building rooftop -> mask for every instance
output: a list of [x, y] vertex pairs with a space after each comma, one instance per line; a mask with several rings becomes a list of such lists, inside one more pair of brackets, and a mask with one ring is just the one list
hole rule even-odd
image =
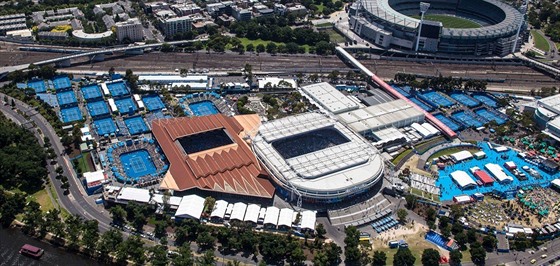
[[550, 111], [556, 113], [554, 114], [560, 115], [560, 94], [559, 94], [541, 99], [537, 101], [537, 105], [540, 106], [544, 107]]
[[320, 105], [327, 110], [332, 113], [336, 114], [357, 109], [360, 108], [358, 104], [347, 97], [341, 92], [327, 82], [320, 83], [304, 86], [301, 88], [303, 92]]

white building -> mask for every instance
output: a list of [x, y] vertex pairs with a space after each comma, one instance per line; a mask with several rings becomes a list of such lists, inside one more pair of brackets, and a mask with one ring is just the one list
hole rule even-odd
[[463, 171], [458, 170], [453, 172], [450, 175], [451, 177], [458, 186], [462, 189], [467, 189], [476, 187], [476, 183], [467, 173]]
[[485, 169], [490, 172], [491, 175], [500, 183], [509, 183], [513, 182], [513, 178], [505, 173], [500, 165], [492, 163], [489, 163], [485, 165]]
[[353, 101], [327, 82], [314, 84], [305, 86], [304, 85], [301, 89], [304, 94], [319, 105], [328, 111], [334, 114], [337, 114], [358, 109], [359, 105]]
[[192, 18], [188, 16], [181, 16], [183, 17], [165, 18], [159, 18], [159, 25], [165, 36], [171, 37], [179, 33], [186, 33], [192, 30]]
[[174, 217], [183, 219], [185, 218], [198, 220], [201, 216], [204, 208], [205, 199], [199, 196], [195, 195], [189, 195], [183, 197], [180, 204], [177, 209]]
[[124, 39], [128, 39], [134, 42], [143, 40], [143, 26], [138, 18], [133, 18], [123, 22], [119, 22], [115, 24], [117, 38], [121, 43]]

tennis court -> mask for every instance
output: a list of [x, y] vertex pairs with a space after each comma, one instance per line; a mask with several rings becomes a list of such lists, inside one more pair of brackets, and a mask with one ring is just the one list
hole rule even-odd
[[391, 85], [394, 89], [404, 96], [408, 98], [411, 97], [410, 91], [410, 87], [408, 86], [400, 87], [396, 85]]
[[489, 97], [485, 95], [479, 94], [478, 95], [474, 95], [473, 97], [483, 103], [489, 106], [489, 107], [496, 108], [497, 106], [497, 102]]
[[137, 150], [121, 154], [120, 156], [120, 160], [127, 176], [132, 179], [138, 181], [141, 177], [150, 175], [155, 174], [157, 170], [150, 156], [148, 151], [144, 149], [139, 149], [141, 150]]
[[116, 126], [112, 118], [106, 118], [102, 119], [96, 120], [93, 123], [97, 133], [100, 136], [106, 136], [108, 135], [116, 132]]
[[75, 107], [65, 108], [60, 110], [60, 117], [62, 122], [64, 123], [68, 123], [76, 121], [79, 121], [83, 119], [82, 114], [79, 107]]
[[102, 94], [100, 89], [98, 85], [94, 84], [90, 84], [92, 85], [87, 85], [81, 88], [81, 90], [83, 97], [86, 101], [89, 101], [94, 99], [98, 99], [102, 98]]
[[453, 119], [461, 123], [466, 127], [472, 127], [476, 128], [481, 127], [485, 124], [484, 123], [478, 120], [475, 116], [464, 111], [460, 111], [452, 114]]
[[40, 93], [36, 94], [37, 98], [43, 101], [52, 107], [58, 107], [58, 101], [56, 95], [55, 95], [48, 93]]
[[60, 106], [67, 106], [77, 104], [77, 99], [75, 94], [74, 91], [66, 91], [64, 92], [59, 92], [55, 95], [57, 95], [57, 99]]
[[159, 96], [154, 94], [150, 95], [147, 95], [142, 97], [142, 101], [143, 101], [146, 107], [149, 111], [154, 111], [163, 109], [165, 106], [163, 102]]
[[109, 107], [108, 107], [106, 102], [101, 100], [102, 101], [91, 102], [87, 103], [87, 108], [89, 113], [91, 117], [97, 117], [110, 114], [110, 112]]
[[[502, 192], [513, 190], [515, 191], [522, 187], [531, 186], [539, 186], [548, 187], [553, 179], [560, 177], [560, 173], [549, 174], [541, 170], [534, 165], [529, 163], [520, 157], [516, 151], [512, 149], [502, 153], [498, 153], [486, 144], [481, 142], [477, 144], [487, 154], [486, 158], [479, 160], [473, 159], [457, 164], [449, 166], [442, 170], [439, 170], [439, 177], [436, 182], [436, 186], [440, 187], [440, 201], [452, 200], [453, 196], [465, 194], [472, 195], [475, 193], [490, 193], [496, 190]], [[450, 176], [451, 173], [457, 170], [461, 170], [467, 172], [474, 181], [476, 178], [470, 174], [469, 169], [476, 166], [482, 169], [488, 163], [494, 163], [503, 166], [506, 161], [512, 161], [517, 165], [517, 169], [527, 175], [527, 180], [521, 181], [515, 177], [507, 170], [503, 168], [505, 173], [513, 177], [513, 182], [509, 184], [501, 184], [497, 182], [490, 186], [478, 186], [473, 189], [461, 190], [454, 182]], [[531, 175], [528, 171], [523, 170], [523, 166], [527, 166], [536, 171], [540, 174], [541, 179], [537, 179]]]
[[453, 121], [449, 118], [440, 113], [433, 116], [451, 129], [451, 130], [456, 131], [460, 130], [461, 128], [461, 126]]
[[129, 92], [124, 82], [123, 81], [119, 81], [119, 82], [108, 83], [106, 84], [109, 91], [112, 96], [115, 97], [124, 96], [129, 94]]
[[424, 103], [418, 99], [416, 98], [411, 98], [408, 100], [410, 100], [417, 105], [422, 109], [428, 112], [430, 112], [434, 110], [434, 108]]
[[34, 90], [36, 94], [37, 93], [42, 93], [46, 92], [46, 86], [44, 81], [42, 80], [32, 80], [27, 82], [27, 88], [30, 88]]
[[120, 100], [115, 100], [115, 104], [117, 107], [118, 111], [122, 114], [136, 112], [137, 108], [136, 104], [134, 102], [131, 98], [127, 97], [128, 98], [118, 99]]
[[71, 83], [70, 79], [66, 76], [58, 76], [53, 79], [52, 82], [56, 91], [67, 89], [71, 88]]
[[469, 107], [475, 107], [481, 104], [480, 101], [477, 100], [463, 93], [453, 93], [449, 96], [458, 102]]
[[218, 114], [219, 113], [217, 109], [211, 101], [200, 101], [202, 102], [198, 102], [189, 104], [189, 107], [194, 115], [197, 116], [205, 116], [209, 115]]
[[128, 130], [131, 135], [139, 134], [141, 133], [148, 132], [149, 130], [146, 124], [141, 116], [134, 116], [136, 117], [132, 117], [124, 119], [124, 123], [125, 123]]
[[440, 93], [435, 91], [431, 91], [420, 95], [421, 99], [432, 103], [436, 106], [444, 107], [448, 107], [453, 105], [457, 102], [446, 97]]
[[499, 125], [505, 124], [504, 123], [508, 120], [492, 112], [485, 108], [480, 108], [482, 109], [475, 110], [475, 113], [488, 121], [494, 121]]

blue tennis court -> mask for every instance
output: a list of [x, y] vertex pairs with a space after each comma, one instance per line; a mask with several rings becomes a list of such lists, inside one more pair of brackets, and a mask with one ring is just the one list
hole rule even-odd
[[463, 93], [453, 93], [449, 96], [451, 97], [458, 102], [469, 107], [475, 107], [481, 104], [480, 101], [477, 100]]
[[79, 121], [83, 119], [82, 114], [79, 107], [75, 106], [76, 107], [65, 108], [60, 110], [60, 117], [62, 122], [64, 123], [68, 123], [76, 121]]
[[493, 108], [496, 108], [497, 106], [497, 102], [489, 97], [485, 95], [479, 94], [472, 96], [476, 99], [489, 106]]
[[116, 126], [112, 118], [103, 118], [105, 119], [94, 120], [94, 122], [93, 123], [97, 133], [99, 136], [103, 136], [111, 134], [116, 132]]
[[148, 151], [144, 149], [139, 149], [141, 150], [137, 150], [121, 154], [120, 156], [120, 160], [127, 176], [133, 180], [138, 181], [141, 177], [150, 175], [155, 174], [157, 170]]
[[149, 130], [146, 124], [141, 116], [134, 116], [136, 117], [132, 117], [124, 119], [124, 122], [126, 125], [130, 134], [133, 135], [148, 132]]
[[434, 115], [435, 118], [439, 120], [444, 124], [454, 131], [457, 131], [461, 129], [461, 126], [456, 123], [449, 118], [440, 113], [441, 114], [438, 114]]
[[75, 94], [74, 91], [66, 91], [64, 92], [59, 92], [55, 95], [57, 95], [57, 99], [60, 106], [67, 106], [77, 104], [77, 99]]
[[424, 110], [428, 112], [430, 112], [434, 110], [434, 108], [424, 103], [418, 99], [413, 97], [414, 98], [410, 98], [410, 100]]
[[219, 112], [212, 102], [210, 101], [200, 101], [202, 102], [198, 102], [189, 104], [189, 107], [194, 115], [197, 116], [205, 116], [214, 114], [218, 114]]
[[44, 81], [42, 80], [33, 80], [27, 82], [27, 87], [32, 89], [36, 92], [34, 93], [42, 93], [46, 92], [46, 86]]
[[395, 89], [397, 91], [404, 96], [408, 98], [411, 97], [410, 91], [410, 87], [408, 86], [400, 87], [396, 85], [391, 85], [391, 87]]
[[52, 82], [54, 86], [55, 90], [57, 90], [57, 91], [71, 88], [71, 83], [70, 79], [66, 76], [58, 76], [53, 79]]
[[452, 115], [453, 119], [461, 123], [466, 127], [473, 127], [477, 128], [482, 126], [485, 124], [484, 123], [480, 121], [473, 116], [473, 115], [463, 111], [458, 111], [460, 112], [454, 113]]
[[475, 110], [475, 113], [488, 121], [494, 121], [499, 125], [505, 124], [504, 123], [508, 120], [492, 112], [485, 108], [480, 108], [482, 109]]
[[129, 92], [124, 82], [122, 81], [117, 81], [119, 82], [108, 83], [106, 84], [109, 91], [112, 96], [115, 97], [124, 96], [129, 94]]
[[131, 98], [127, 97], [128, 98], [118, 99], [120, 100], [115, 100], [115, 104], [117, 107], [118, 111], [122, 114], [133, 112], [137, 111], [137, 107], [133, 100]]
[[106, 102], [104, 101], [97, 101], [95, 102], [91, 102], [87, 103], [87, 108], [89, 113], [91, 117], [97, 117], [106, 115], [110, 114], [110, 111], [108, 106]]
[[[486, 158], [479, 160], [473, 159], [457, 164], [449, 166], [442, 170], [439, 170], [439, 177], [435, 184], [440, 188], [440, 197], [441, 201], [450, 200], [455, 196], [464, 194], [471, 195], [475, 193], [489, 193], [495, 190], [500, 191], [518, 190], [519, 188], [529, 186], [538, 186], [548, 187], [553, 179], [560, 177], [560, 173], [549, 174], [543, 171], [534, 165], [529, 163], [520, 157], [516, 151], [512, 149], [502, 153], [498, 153], [487, 145], [487, 143], [479, 143], [478, 146], [487, 154]], [[502, 184], [495, 182], [490, 186], [478, 186], [472, 189], [461, 190], [451, 178], [450, 174], [457, 170], [461, 170], [467, 172], [474, 181], [476, 178], [470, 174], [469, 169], [476, 166], [482, 169], [488, 163], [494, 163], [503, 166], [506, 161], [512, 161], [517, 165], [517, 169], [527, 175], [527, 180], [521, 181], [515, 177], [507, 170], [503, 168], [505, 173], [513, 177], [513, 182], [509, 184]], [[527, 166], [537, 171], [540, 175], [542, 179], [536, 179], [523, 169], [523, 166]], [[505, 159], [500, 156], [503, 154]]]
[[52, 107], [58, 107], [58, 103], [57, 96], [49, 93], [39, 93], [35, 95], [37, 96], [37, 98], [43, 101]]
[[142, 97], [142, 101], [143, 101], [146, 107], [149, 111], [154, 111], [163, 109], [165, 106], [163, 102], [159, 96], [154, 94], [150, 94], [152, 95], [147, 95]]
[[434, 91], [431, 91], [420, 95], [422, 99], [432, 103], [436, 105], [436, 106], [447, 107], [454, 105], [456, 102], [453, 100], [451, 100], [438, 92]]
[[81, 90], [83, 97], [86, 101], [89, 101], [95, 99], [100, 99], [102, 98], [102, 94], [100, 89], [98, 85], [94, 84], [90, 84], [92, 85], [87, 85], [81, 88]]

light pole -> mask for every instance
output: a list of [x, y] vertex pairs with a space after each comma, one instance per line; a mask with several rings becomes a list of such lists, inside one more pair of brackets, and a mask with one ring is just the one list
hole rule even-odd
[[420, 2], [420, 6], [421, 18], [419, 27], [418, 32], [415, 48], [416, 53], [417, 52], [419, 47], [419, 43], [420, 35], [422, 27], [425, 12], [426, 12], [430, 6], [430, 3], [422, 2]]
[[525, 1], [523, 5], [522, 4], [520, 12], [522, 13], [523, 17], [523, 19], [519, 25], [516, 35], [513, 47], [512, 48], [512, 54], [515, 53], [516, 48], [519, 37], [520, 31], [523, 25], [524, 23], [525, 25], [525, 18], [526, 12], [528, 8], [528, 3]]

